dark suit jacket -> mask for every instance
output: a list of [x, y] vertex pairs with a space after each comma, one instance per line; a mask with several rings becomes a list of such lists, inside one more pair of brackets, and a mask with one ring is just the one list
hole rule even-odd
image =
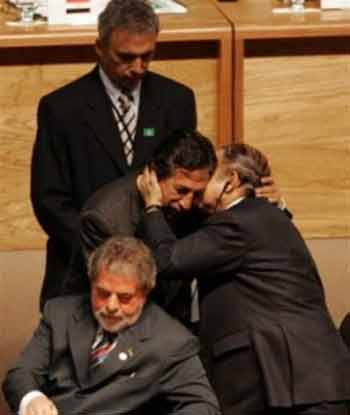
[[342, 322], [341, 323], [339, 330], [342, 337], [346, 345], [350, 348], [350, 314], [348, 313], [344, 318]]
[[[88, 296], [68, 296], [55, 299], [47, 303], [41, 323], [13, 369], [9, 371], [4, 384], [4, 393], [13, 410], [17, 411], [21, 398], [31, 390], [40, 390], [56, 403], [60, 415], [101, 415], [148, 414], [219, 415], [218, 405], [199, 359], [197, 341], [187, 330], [152, 303], [147, 304], [138, 322], [119, 334], [117, 346], [102, 364], [89, 373], [88, 365], [91, 348], [96, 332], [96, 324], [91, 312]], [[158, 409], [157, 413], [150, 411], [154, 404]], [[121, 353], [127, 356], [126, 361], [120, 358]]]
[[[87, 201], [82, 210], [81, 215], [81, 237], [82, 247], [86, 257], [98, 246], [108, 238], [114, 235], [131, 236], [142, 237], [139, 227], [143, 214], [144, 202], [137, 189], [136, 182], [137, 172], [116, 180], [104, 186], [100, 189]], [[187, 282], [158, 280], [156, 287], [152, 294], [152, 299], [159, 305], [172, 315], [186, 324], [190, 319], [190, 284]], [[88, 280], [85, 273], [81, 273], [73, 278], [69, 278], [65, 283], [68, 287], [63, 290], [67, 292], [76, 293], [87, 291], [88, 287]]]
[[287, 407], [298, 404], [309, 404], [318, 402], [343, 400], [350, 397], [350, 361], [348, 352], [337, 331], [328, 312], [320, 279], [316, 266], [300, 234], [286, 215], [273, 205], [262, 199], [247, 198], [234, 207], [210, 216], [199, 231], [184, 239], [176, 240], [161, 213], [154, 212], [145, 216], [144, 229], [147, 241], [156, 255], [161, 277], [183, 277], [196, 273], [199, 279], [201, 331], [201, 340], [209, 349], [209, 369], [214, 388], [223, 403], [231, 392], [239, 391], [240, 385], [249, 374], [249, 368], [256, 368], [261, 375], [268, 405], [274, 407]]
[[[35, 215], [48, 237], [46, 270], [41, 297], [42, 303], [49, 298], [62, 294], [62, 279], [69, 272], [73, 249], [78, 246], [79, 222], [79, 212], [83, 204], [99, 187], [144, 165], [149, 161], [154, 150], [173, 130], [181, 128], [194, 128], [196, 124], [196, 112], [193, 92], [188, 88], [174, 81], [151, 72], [147, 73], [143, 81], [141, 90], [139, 115], [135, 140], [135, 154], [132, 166], [127, 166], [117, 126], [112, 111], [110, 102], [99, 76], [97, 67], [92, 72], [42, 98], [39, 105], [37, 135], [32, 158], [31, 197]], [[149, 137], [150, 128], [155, 133]]]

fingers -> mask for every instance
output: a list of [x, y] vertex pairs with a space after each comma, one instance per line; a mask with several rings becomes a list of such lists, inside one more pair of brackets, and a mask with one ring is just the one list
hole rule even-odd
[[58, 411], [57, 408], [53, 402], [45, 396], [40, 396], [32, 399], [28, 404], [25, 413], [25, 415], [58, 415]]
[[274, 181], [272, 177], [273, 176], [265, 176], [260, 179], [262, 180], [260, 180], [263, 185], [274, 185]]
[[267, 199], [272, 203], [279, 203], [280, 200], [282, 196], [272, 177], [271, 176], [268, 176], [261, 178], [262, 187], [257, 188], [255, 190], [256, 197], [263, 197]]
[[141, 174], [138, 175], [137, 180], [137, 187], [143, 198], [146, 206], [152, 204], [162, 205], [162, 195], [161, 191], [155, 171], [154, 171], [148, 167], [146, 167]]

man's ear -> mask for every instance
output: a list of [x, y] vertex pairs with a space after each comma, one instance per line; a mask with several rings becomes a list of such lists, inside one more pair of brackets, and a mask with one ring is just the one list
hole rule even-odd
[[103, 52], [103, 47], [101, 43], [101, 41], [98, 37], [95, 42], [95, 51], [98, 57], [101, 59]]
[[238, 173], [234, 170], [232, 170], [228, 176], [224, 187], [224, 193], [230, 193], [239, 187], [241, 183]]

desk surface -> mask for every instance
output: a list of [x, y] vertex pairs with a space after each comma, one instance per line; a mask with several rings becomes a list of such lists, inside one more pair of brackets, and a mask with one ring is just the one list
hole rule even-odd
[[350, 11], [330, 10], [332, 11], [320, 11], [301, 13], [273, 13], [273, 7], [279, 2], [276, 0], [238, 0], [237, 2], [229, 3], [218, 3], [218, 7], [231, 22], [234, 26], [236, 38], [251, 39], [300, 37], [345, 36], [350, 35]]
[[[187, 6], [188, 12], [180, 15], [174, 14], [165, 14], [160, 16], [161, 30], [159, 39], [161, 42], [170, 41], [178, 41], [215, 40], [227, 36], [231, 30], [230, 24], [217, 9], [211, 0], [184, 0], [183, 3]], [[84, 45], [93, 44], [97, 34], [95, 26], [48, 26], [46, 25], [29, 28], [17, 28], [6, 26], [4, 22], [12, 17], [3, 13], [0, 14], [0, 47], [52, 46], [67, 45]]]

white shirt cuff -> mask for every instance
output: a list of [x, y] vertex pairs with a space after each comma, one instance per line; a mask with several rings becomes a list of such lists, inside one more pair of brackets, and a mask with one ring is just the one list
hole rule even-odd
[[31, 400], [39, 396], [45, 396], [43, 393], [37, 390], [33, 390], [24, 395], [23, 398], [22, 398], [19, 406], [18, 415], [25, 415], [26, 410], [27, 406]]

